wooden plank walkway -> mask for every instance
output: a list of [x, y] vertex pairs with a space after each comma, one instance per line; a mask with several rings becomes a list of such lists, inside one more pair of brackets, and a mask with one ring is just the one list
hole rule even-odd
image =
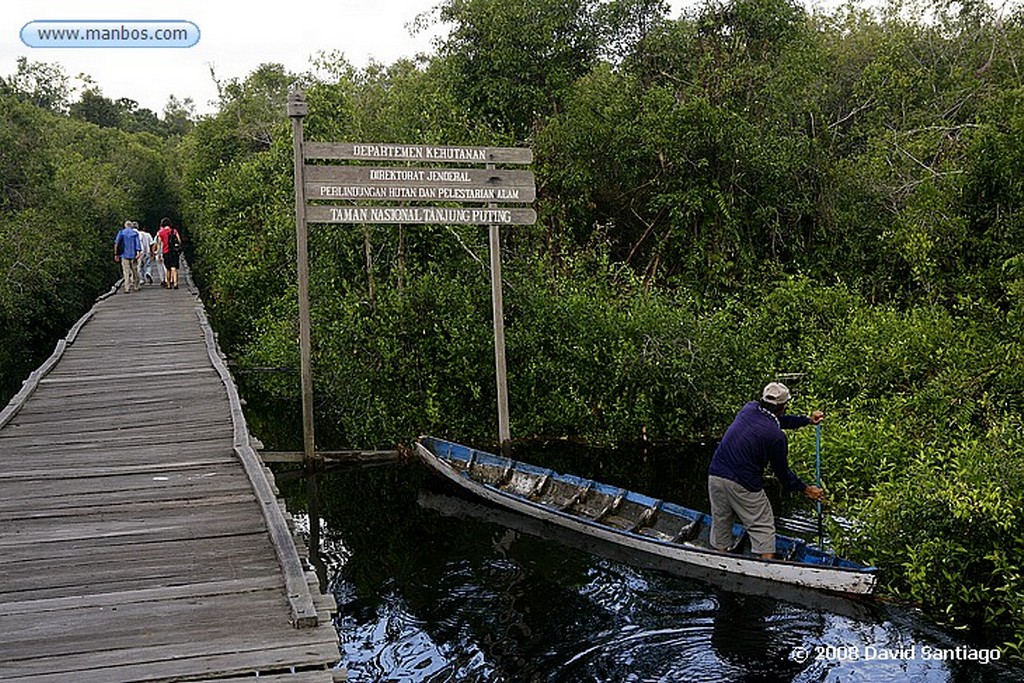
[[328, 683], [343, 676], [332, 668], [340, 657], [336, 633], [312, 576], [301, 563], [270, 477], [251, 447], [236, 393], [194, 290], [145, 286], [140, 293], [106, 295], [76, 326], [0, 415], [0, 680], [115, 683], [121, 681], [252, 680], [300, 683]]

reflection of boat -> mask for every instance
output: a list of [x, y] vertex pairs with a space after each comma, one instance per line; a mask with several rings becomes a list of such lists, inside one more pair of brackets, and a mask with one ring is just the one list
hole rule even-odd
[[709, 515], [633, 492], [518, 462], [431, 437], [421, 437], [416, 444], [417, 454], [427, 465], [453, 483], [487, 500], [524, 514], [670, 562], [689, 564], [714, 574], [730, 574], [840, 593], [866, 595], [873, 591], [877, 577], [877, 569], [836, 557], [797, 539], [780, 535], [776, 538], [778, 559], [771, 560], [751, 555], [740, 525], [733, 527], [738, 540], [734, 551], [721, 552], [710, 549], [707, 542], [711, 519]]
[[624, 565], [662, 572], [686, 580], [699, 581], [716, 589], [743, 595], [781, 600], [804, 607], [824, 610], [860, 621], [870, 621], [877, 603], [854, 596], [845, 596], [734, 574], [729, 574], [703, 567], [679, 562], [648, 553], [639, 553], [620, 544], [609, 542], [534, 518], [483, 502], [474, 502], [460, 495], [425, 487], [418, 493], [417, 502], [423, 508], [432, 510], [444, 516], [493, 524], [526, 535], [555, 543]]

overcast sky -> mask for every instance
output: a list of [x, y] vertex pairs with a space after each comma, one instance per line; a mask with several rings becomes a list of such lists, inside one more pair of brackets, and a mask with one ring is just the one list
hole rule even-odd
[[[278, 62], [293, 72], [310, 69], [311, 57], [320, 51], [340, 50], [353, 65], [363, 68], [371, 58], [387, 65], [399, 58], [432, 51], [432, 39], [442, 31], [441, 27], [411, 37], [408, 26], [417, 16], [432, 9], [439, 0], [316, 0], [240, 3], [223, 0], [166, 0], [157, 3], [131, 0], [0, 0], [0, 26], [6, 35], [0, 40], [0, 76], [15, 72], [17, 57], [24, 56], [33, 61], [60, 63], [70, 77], [88, 73], [109, 99], [127, 97], [160, 114], [170, 95], [193, 98], [198, 113], [212, 112], [216, 91], [210, 72], [212, 67], [219, 79], [243, 78], [261, 63]], [[186, 20], [198, 27], [201, 35], [196, 46], [185, 48], [31, 48], [22, 43], [21, 30], [28, 22], [54, 20]], [[676, 16], [688, 0], [671, 0], [672, 16]]]

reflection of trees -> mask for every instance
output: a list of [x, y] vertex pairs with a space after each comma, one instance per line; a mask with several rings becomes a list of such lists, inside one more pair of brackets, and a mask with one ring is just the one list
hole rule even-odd
[[730, 679], [736, 681], [792, 681], [808, 664], [790, 659], [795, 647], [807, 645], [800, 640], [800, 630], [786, 629], [780, 621], [781, 614], [785, 609], [784, 604], [771, 598], [720, 591], [715, 591], [715, 600], [718, 605], [712, 631], [711, 644], [719, 658], [742, 674]]
[[[325, 543], [342, 542], [350, 554], [339, 572], [348, 595], [340, 596], [343, 622], [347, 615], [363, 622], [378, 619], [378, 609], [408, 611], [402, 620], [415, 620], [456, 669], [486, 666], [500, 677], [494, 680], [546, 680], [550, 671], [557, 671], [567, 643], [587, 643], [589, 634], [602, 632], [614, 624], [614, 615], [594, 608], [593, 601], [576, 588], [591, 581], [587, 574], [592, 559], [584, 554], [566, 554], [562, 548], [489, 524], [441, 517], [416, 505], [417, 491], [422, 482], [422, 470], [416, 466], [401, 466], [320, 474], [321, 513], [326, 523]], [[486, 654], [486, 662], [464, 662], [465, 653], [476, 651]], [[299, 494], [305, 486], [289, 483], [290, 493]]]
[[717, 605], [714, 617], [711, 644], [719, 657], [723, 660], [744, 669], [752, 664], [756, 665], [768, 659], [777, 644], [773, 642], [773, 636], [769, 631], [768, 622], [774, 610], [774, 602], [763, 599], [720, 591], [715, 594]]

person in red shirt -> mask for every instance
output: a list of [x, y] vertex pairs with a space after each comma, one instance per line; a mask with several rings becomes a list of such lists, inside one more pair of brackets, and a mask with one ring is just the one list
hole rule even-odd
[[166, 269], [167, 275], [166, 288], [178, 289], [178, 271], [180, 263], [181, 241], [179, 232], [172, 226], [169, 218], [163, 218], [160, 223], [160, 228], [156, 236], [160, 242], [164, 268]]

